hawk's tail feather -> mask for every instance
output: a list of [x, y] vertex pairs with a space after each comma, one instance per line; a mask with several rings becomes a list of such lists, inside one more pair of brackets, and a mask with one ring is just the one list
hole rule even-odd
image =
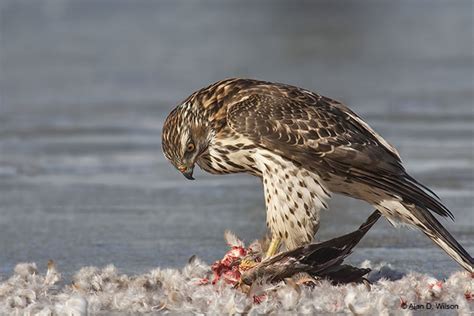
[[444, 206], [434, 193], [407, 174], [392, 177], [388, 176], [376, 177], [361, 173], [358, 177], [360, 181], [369, 185], [377, 187], [394, 196], [393, 202], [398, 203], [400, 207], [395, 207], [396, 204], [392, 204], [388, 210], [387, 206], [380, 205], [389, 211], [385, 215], [403, 220], [408, 223], [418, 227], [450, 256], [469, 272], [473, 272], [474, 261], [472, 257], [439, 222], [430, 211], [446, 217], [454, 218], [453, 214]]
[[474, 261], [472, 257], [441, 224], [432, 214], [416, 207], [405, 206], [410, 212], [414, 216], [409, 219], [415, 225], [419, 227], [425, 235], [426, 235], [439, 246], [451, 257], [469, 272], [474, 273]]

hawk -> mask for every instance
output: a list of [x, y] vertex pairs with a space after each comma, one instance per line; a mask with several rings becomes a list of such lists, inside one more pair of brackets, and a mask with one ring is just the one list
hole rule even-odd
[[213, 174], [249, 173], [262, 179], [265, 197], [267, 225], [272, 237], [267, 256], [273, 256], [278, 250], [282, 241], [289, 251], [311, 242], [320, 225], [320, 209], [327, 209], [327, 202], [333, 193], [341, 194], [366, 201], [376, 207], [393, 225], [404, 224], [418, 228], [466, 270], [473, 272], [473, 259], [436, 218], [434, 214], [454, 219], [453, 215], [433, 192], [408, 174], [403, 166], [399, 153], [356, 114], [340, 102], [304, 89], [284, 84], [248, 79], [233, 78], [220, 81], [195, 92], [175, 108], [166, 119], [162, 131], [162, 148], [165, 156], [187, 179], [192, 179], [193, 169], [196, 164], [202, 169]]

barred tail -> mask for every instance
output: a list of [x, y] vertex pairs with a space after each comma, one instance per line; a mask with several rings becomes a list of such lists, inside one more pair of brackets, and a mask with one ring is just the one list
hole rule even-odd
[[441, 224], [431, 213], [415, 208], [412, 212], [416, 218], [416, 225], [434, 242], [439, 246], [451, 257], [470, 273], [474, 273], [474, 261], [472, 257]]
[[382, 213], [387, 216], [391, 222], [400, 221], [417, 227], [434, 242], [440, 247], [451, 257], [470, 273], [474, 273], [474, 261], [471, 256], [442, 225], [434, 216], [431, 212], [418, 206], [397, 200], [385, 200], [380, 203]]
[[[354, 180], [371, 188], [376, 188], [382, 191], [387, 198], [379, 201], [381, 194], [367, 198], [361, 197], [365, 200], [376, 205], [383, 215], [394, 225], [398, 222], [405, 223], [418, 227], [450, 256], [469, 272], [473, 273], [474, 268], [474, 260], [467, 252], [441, 224], [434, 216], [433, 212], [444, 217], [448, 217], [454, 220], [454, 216], [441, 202], [435, 193], [412, 177], [399, 165], [398, 173], [380, 172], [376, 174], [366, 170], [360, 169], [351, 169], [350, 173]], [[343, 168], [344, 166], [336, 162], [332, 161], [332, 168]]]

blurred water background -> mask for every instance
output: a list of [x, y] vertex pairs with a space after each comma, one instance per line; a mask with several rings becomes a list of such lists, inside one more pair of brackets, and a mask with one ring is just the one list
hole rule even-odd
[[[19, 1], [1, 0], [0, 8], [0, 279], [10, 275], [16, 262], [35, 261], [43, 269], [48, 259], [55, 259], [61, 271], [69, 275], [83, 266], [113, 263], [123, 272], [134, 273], [158, 266], [182, 266], [193, 253], [208, 262], [219, 259], [226, 249], [222, 235], [229, 228], [248, 242], [265, 234], [265, 215], [262, 189], [258, 179], [246, 175], [212, 176], [197, 171], [197, 182], [186, 181], [162, 156], [160, 142], [161, 125], [168, 112], [194, 90], [226, 77], [249, 77], [298, 85], [345, 102], [399, 149], [408, 171], [436, 191], [456, 216], [457, 222], [442, 221], [470, 253], [474, 253], [473, 194], [474, 185], [473, 8], [473, 1], [215, 1], [83, 0]], [[420, 232], [403, 229], [397, 230], [382, 220], [364, 239], [349, 261], [357, 264], [366, 259], [390, 262], [399, 270], [412, 270], [444, 276], [460, 268]], [[365, 220], [372, 208], [358, 201], [336, 197], [331, 204], [331, 210], [323, 214], [319, 238], [326, 239], [352, 230]]]

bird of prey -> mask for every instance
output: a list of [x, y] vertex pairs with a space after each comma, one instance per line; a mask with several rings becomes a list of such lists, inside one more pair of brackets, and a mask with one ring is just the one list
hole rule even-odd
[[214, 174], [249, 173], [262, 179], [266, 204], [267, 226], [271, 234], [271, 242], [266, 256], [272, 256], [277, 252], [282, 241], [288, 251], [311, 242], [319, 226], [321, 209], [327, 208], [327, 202], [333, 192], [366, 201], [374, 206], [394, 225], [405, 224], [418, 228], [466, 270], [473, 272], [474, 261], [470, 255], [441, 224], [433, 214], [454, 219], [451, 212], [445, 207], [434, 193], [407, 173], [397, 150], [386, 141], [355, 113], [342, 103], [308, 90], [284, 84], [248, 79], [233, 78], [217, 82], [194, 93], [172, 110], [165, 121], [162, 132], [162, 146], [165, 157], [188, 179], [192, 179], [193, 169], [196, 163], [201, 169]]

